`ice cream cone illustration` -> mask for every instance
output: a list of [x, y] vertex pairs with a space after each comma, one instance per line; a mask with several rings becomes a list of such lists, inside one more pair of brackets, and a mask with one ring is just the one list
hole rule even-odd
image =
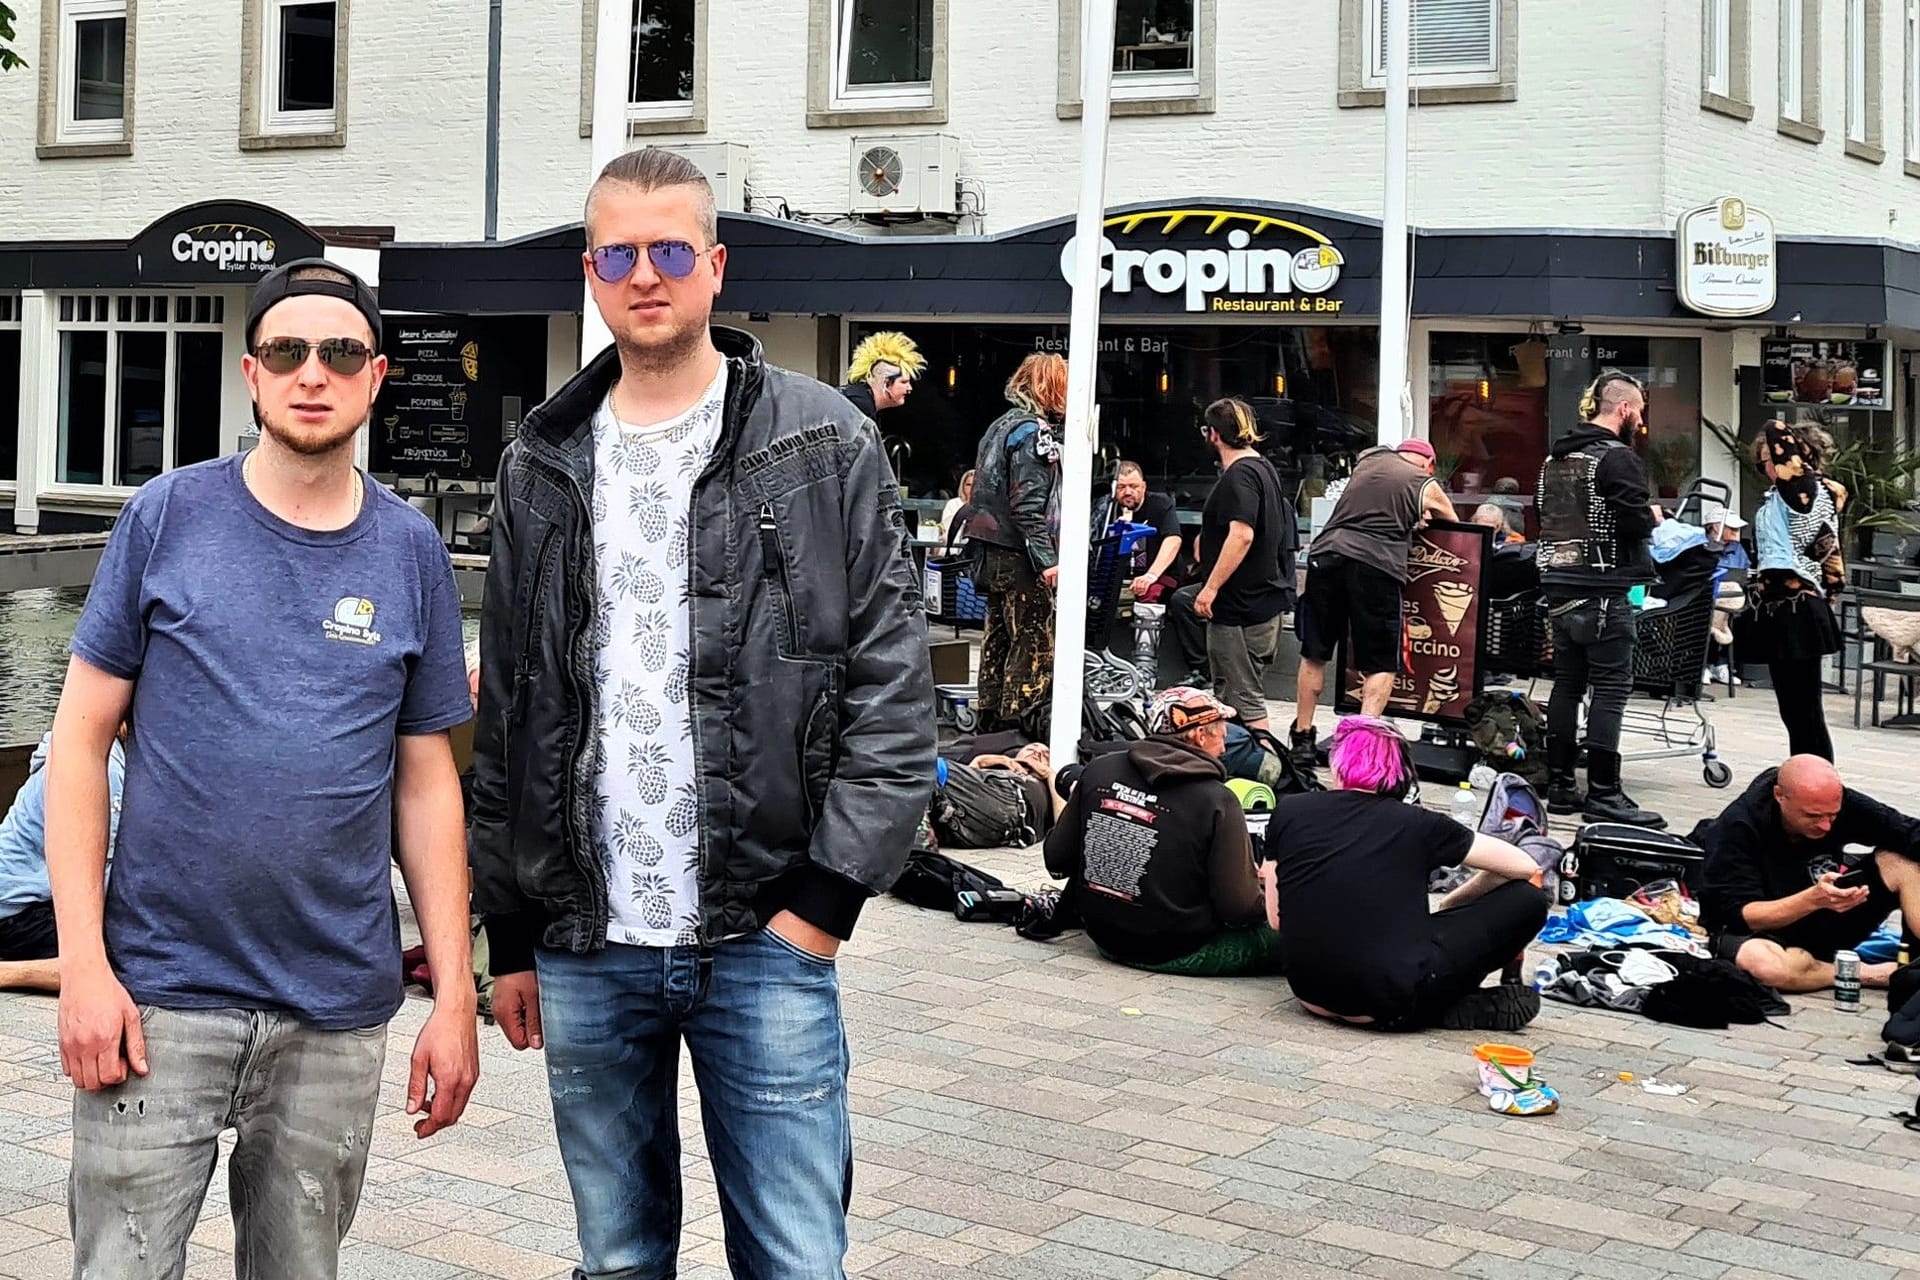
[[1429, 682], [1426, 699], [1422, 707], [1423, 714], [1435, 714], [1447, 703], [1453, 700], [1459, 694], [1459, 674], [1457, 666], [1450, 666], [1436, 671]]
[[1451, 634], [1457, 634], [1475, 594], [1474, 589], [1466, 584], [1457, 582], [1440, 582], [1433, 589], [1435, 602]]

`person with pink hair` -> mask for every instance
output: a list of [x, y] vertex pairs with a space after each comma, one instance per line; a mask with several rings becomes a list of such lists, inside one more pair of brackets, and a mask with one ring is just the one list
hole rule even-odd
[[[1329, 761], [1338, 790], [1282, 797], [1269, 822], [1267, 848], [1275, 863], [1280, 916], [1288, 922], [1289, 982], [1304, 1009], [1318, 1016], [1390, 1031], [1428, 1027], [1515, 1032], [1538, 1016], [1540, 996], [1517, 982], [1525, 948], [1546, 921], [1548, 906], [1534, 859], [1513, 844], [1469, 829], [1411, 801], [1417, 781], [1409, 745], [1390, 721], [1355, 715], [1341, 721], [1330, 742]], [[1478, 873], [1430, 910], [1426, 889], [1433, 871], [1463, 864]], [[1496, 970], [1503, 981], [1490, 989], [1481, 985]]]

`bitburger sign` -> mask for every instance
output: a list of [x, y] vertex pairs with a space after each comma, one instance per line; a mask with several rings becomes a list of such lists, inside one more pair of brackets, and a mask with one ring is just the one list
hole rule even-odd
[[[1121, 214], [1105, 219], [1099, 248], [1101, 289], [1117, 297], [1143, 293], [1178, 300], [1188, 313], [1261, 313], [1339, 315], [1344, 300], [1329, 296], [1340, 282], [1347, 258], [1328, 236], [1308, 226], [1259, 211], [1210, 208], [1166, 208]], [[1070, 239], [1061, 251], [1060, 270], [1072, 282], [1080, 248], [1078, 238]]]
[[276, 210], [248, 202], [220, 201], [191, 205], [158, 219], [130, 242], [140, 283], [250, 284], [278, 263], [322, 255], [325, 246], [311, 230]]
[[1682, 305], [1700, 314], [1726, 318], [1759, 315], [1772, 309], [1777, 301], [1778, 258], [1774, 224], [1766, 213], [1730, 196], [1682, 214], [1677, 225], [1677, 294]]

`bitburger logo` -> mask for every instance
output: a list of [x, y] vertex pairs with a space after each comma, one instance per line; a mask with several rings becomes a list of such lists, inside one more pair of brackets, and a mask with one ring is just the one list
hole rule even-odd
[[[1108, 217], [1100, 244], [1100, 285], [1116, 294], [1131, 293], [1138, 284], [1155, 293], [1183, 296], [1187, 311], [1340, 312], [1341, 301], [1322, 297], [1338, 283], [1346, 259], [1328, 237], [1306, 226], [1266, 214], [1218, 209], [1164, 209]], [[1226, 247], [1182, 248], [1154, 244], [1155, 232], [1162, 241], [1184, 226], [1203, 221], [1202, 235], [1223, 240]], [[1068, 282], [1074, 281], [1079, 248], [1077, 237], [1062, 247], [1061, 270]], [[1275, 243], [1288, 235], [1309, 242], [1297, 249]]]

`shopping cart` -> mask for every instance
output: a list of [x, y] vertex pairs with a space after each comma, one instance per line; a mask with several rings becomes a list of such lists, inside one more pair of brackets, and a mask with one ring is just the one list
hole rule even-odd
[[[1715, 598], [1710, 584], [1664, 606], [1639, 612], [1632, 670], [1632, 690], [1645, 697], [1631, 700], [1623, 714], [1621, 758], [1636, 761], [1699, 757], [1704, 781], [1716, 790], [1730, 785], [1732, 770], [1716, 756], [1716, 731], [1703, 706], [1701, 679], [1710, 638]], [[1526, 680], [1531, 696], [1534, 681], [1552, 676], [1553, 645], [1549, 606], [1544, 594], [1532, 593], [1489, 600], [1484, 617], [1488, 669]], [[1696, 515], [1711, 501], [1725, 502], [1727, 487], [1712, 481], [1697, 481], [1683, 496], [1678, 511]]]

